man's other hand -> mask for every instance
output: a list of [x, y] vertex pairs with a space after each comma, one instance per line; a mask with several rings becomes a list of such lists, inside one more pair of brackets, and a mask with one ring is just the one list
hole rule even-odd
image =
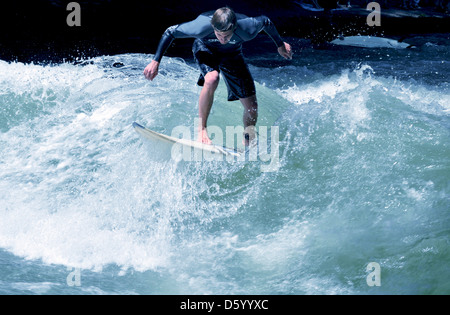
[[290, 44], [289, 44], [285, 42], [284, 45], [284, 46], [279, 47], [278, 50], [279, 54], [286, 59], [291, 60], [292, 60], [293, 53]]
[[160, 63], [154, 60], [145, 68], [144, 73], [145, 76], [148, 80], [153, 81], [153, 80], [158, 74], [159, 67]]

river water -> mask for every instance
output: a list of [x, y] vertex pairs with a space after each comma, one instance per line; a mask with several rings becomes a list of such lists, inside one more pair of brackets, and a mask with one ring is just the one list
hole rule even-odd
[[[450, 258], [450, 42], [447, 35], [421, 35], [410, 39], [418, 48], [404, 50], [341, 47], [316, 50], [297, 39], [290, 39], [296, 50], [293, 61], [284, 61], [273, 51], [249, 47], [246, 52], [257, 86], [260, 110], [260, 124], [279, 129], [279, 156], [277, 170], [262, 172], [261, 161], [242, 163], [179, 162], [154, 158], [159, 149], [133, 131], [132, 122], [137, 121], [152, 129], [168, 134], [177, 126], [193, 126], [200, 89], [195, 84], [199, 74], [191, 59], [163, 58], [159, 76], [151, 83], [141, 73], [153, 56], [141, 54], [96, 57], [75, 63], [47, 64], [0, 63], [0, 294], [450, 294], [449, 262]], [[221, 82], [211, 116], [211, 124], [222, 126], [240, 124], [242, 112], [240, 102], [227, 103], [225, 86]], [[369, 287], [367, 266], [373, 262], [380, 265], [381, 286]]]

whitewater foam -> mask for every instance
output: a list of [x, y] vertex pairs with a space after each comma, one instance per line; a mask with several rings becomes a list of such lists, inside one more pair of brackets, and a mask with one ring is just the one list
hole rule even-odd
[[[196, 115], [199, 88], [194, 85], [198, 71], [181, 60], [166, 58], [156, 82], [147, 82], [141, 74], [150, 57], [144, 54], [95, 58], [81, 65], [62, 64], [49, 66], [0, 63], [0, 201], [0, 247], [25, 260], [35, 271], [38, 284], [18, 279], [0, 283], [7, 290], [30, 291], [43, 294], [66, 289], [67, 267], [81, 268], [83, 293], [147, 292], [233, 294], [371, 293], [365, 281], [367, 263], [380, 262], [383, 278], [382, 292], [425, 292], [411, 283], [434, 287], [434, 293], [449, 290], [444, 281], [432, 282], [446, 272], [448, 257], [448, 182], [449, 174], [448, 89], [377, 74], [373, 65], [363, 64], [329, 75], [316, 74], [303, 83], [305, 73], [317, 73], [304, 65], [292, 65], [285, 73], [282, 68], [271, 71], [254, 66], [257, 81], [264, 81], [265, 86], [257, 84], [262, 125], [280, 127], [280, 168], [274, 173], [261, 173], [259, 165], [248, 163], [178, 163], [154, 160], [155, 148], [133, 132], [132, 121], [138, 121], [158, 131], [169, 133], [177, 125], [191, 126]], [[242, 119], [242, 105], [226, 102], [226, 90], [222, 84], [217, 94], [210, 124], [232, 125]], [[112, 282], [127, 283], [117, 291], [105, 274], [110, 271], [121, 275]], [[429, 261], [434, 269], [418, 279], [420, 266]], [[42, 281], [42, 268], [55, 278]], [[125, 67], [110, 67], [120, 61]], [[64, 266], [55, 271], [49, 266]]]

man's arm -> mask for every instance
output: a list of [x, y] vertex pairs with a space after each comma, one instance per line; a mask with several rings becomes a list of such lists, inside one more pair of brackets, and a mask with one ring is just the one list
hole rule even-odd
[[213, 30], [210, 24], [210, 20], [206, 15], [201, 15], [194, 20], [193, 21], [169, 27], [164, 33], [159, 43], [154, 57], [152, 62], [148, 65], [144, 71], [144, 74], [147, 79], [152, 80], [157, 76], [160, 63], [163, 57], [167, 50], [171, 45], [174, 40], [178, 38], [199, 38], [203, 37], [209, 33], [214, 31]]
[[289, 44], [284, 42], [272, 21], [266, 16], [259, 16], [259, 17], [244, 19], [242, 26], [247, 33], [248, 38], [244, 40], [249, 40], [255, 38], [257, 34], [264, 30], [277, 46], [279, 54], [283, 57], [287, 59], [292, 59], [292, 50]]
[[151, 81], [158, 75], [160, 62], [163, 56], [167, 50], [171, 45], [175, 38], [174, 33], [178, 25], [176, 25], [168, 28], [164, 33], [159, 43], [154, 57], [151, 63], [144, 69], [144, 74], [147, 79]]
[[279, 54], [286, 59], [292, 59], [292, 55], [293, 55], [291, 47], [288, 43], [284, 42], [278, 32], [275, 26], [269, 18], [265, 16], [260, 16], [262, 17], [257, 18], [262, 25], [263, 25], [263, 29], [275, 43], [277, 45]]
[[284, 43], [280, 35], [272, 21], [266, 16], [262, 16], [254, 18], [257, 20], [258, 25], [260, 29], [258, 33], [264, 30], [275, 43], [276, 44], [278, 48], [284, 46]]
[[170, 47], [175, 38], [173, 34], [174, 34], [174, 30], [179, 26], [177, 25], [168, 28], [164, 33], [158, 45], [155, 55], [153, 59], [159, 63], [169, 47]]

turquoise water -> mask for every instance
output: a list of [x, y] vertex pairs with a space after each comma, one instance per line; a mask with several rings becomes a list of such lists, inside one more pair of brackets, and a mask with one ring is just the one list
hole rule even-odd
[[[193, 126], [200, 89], [195, 85], [198, 73], [190, 59], [164, 58], [159, 77], [153, 82], [146, 81], [141, 73], [152, 56], [137, 54], [99, 57], [74, 64], [42, 65], [0, 62], [0, 294], [446, 294], [450, 293], [449, 261], [450, 257], [450, 108], [449, 65], [450, 47], [445, 37], [414, 37], [420, 48], [408, 51], [356, 49], [316, 50], [306, 47], [298, 50], [292, 63], [282, 61], [274, 54], [256, 53], [249, 59], [256, 82], [260, 104], [260, 125], [279, 126], [280, 168], [273, 172], [261, 172], [261, 162], [229, 163], [174, 162], [155, 159], [158, 150], [133, 131], [131, 124], [137, 121], [155, 130], [169, 134], [177, 125]], [[210, 122], [221, 126], [239, 124], [242, 112], [240, 104], [225, 102], [225, 87], [220, 85]], [[373, 261], [380, 265], [381, 287], [368, 287], [366, 266]]]

